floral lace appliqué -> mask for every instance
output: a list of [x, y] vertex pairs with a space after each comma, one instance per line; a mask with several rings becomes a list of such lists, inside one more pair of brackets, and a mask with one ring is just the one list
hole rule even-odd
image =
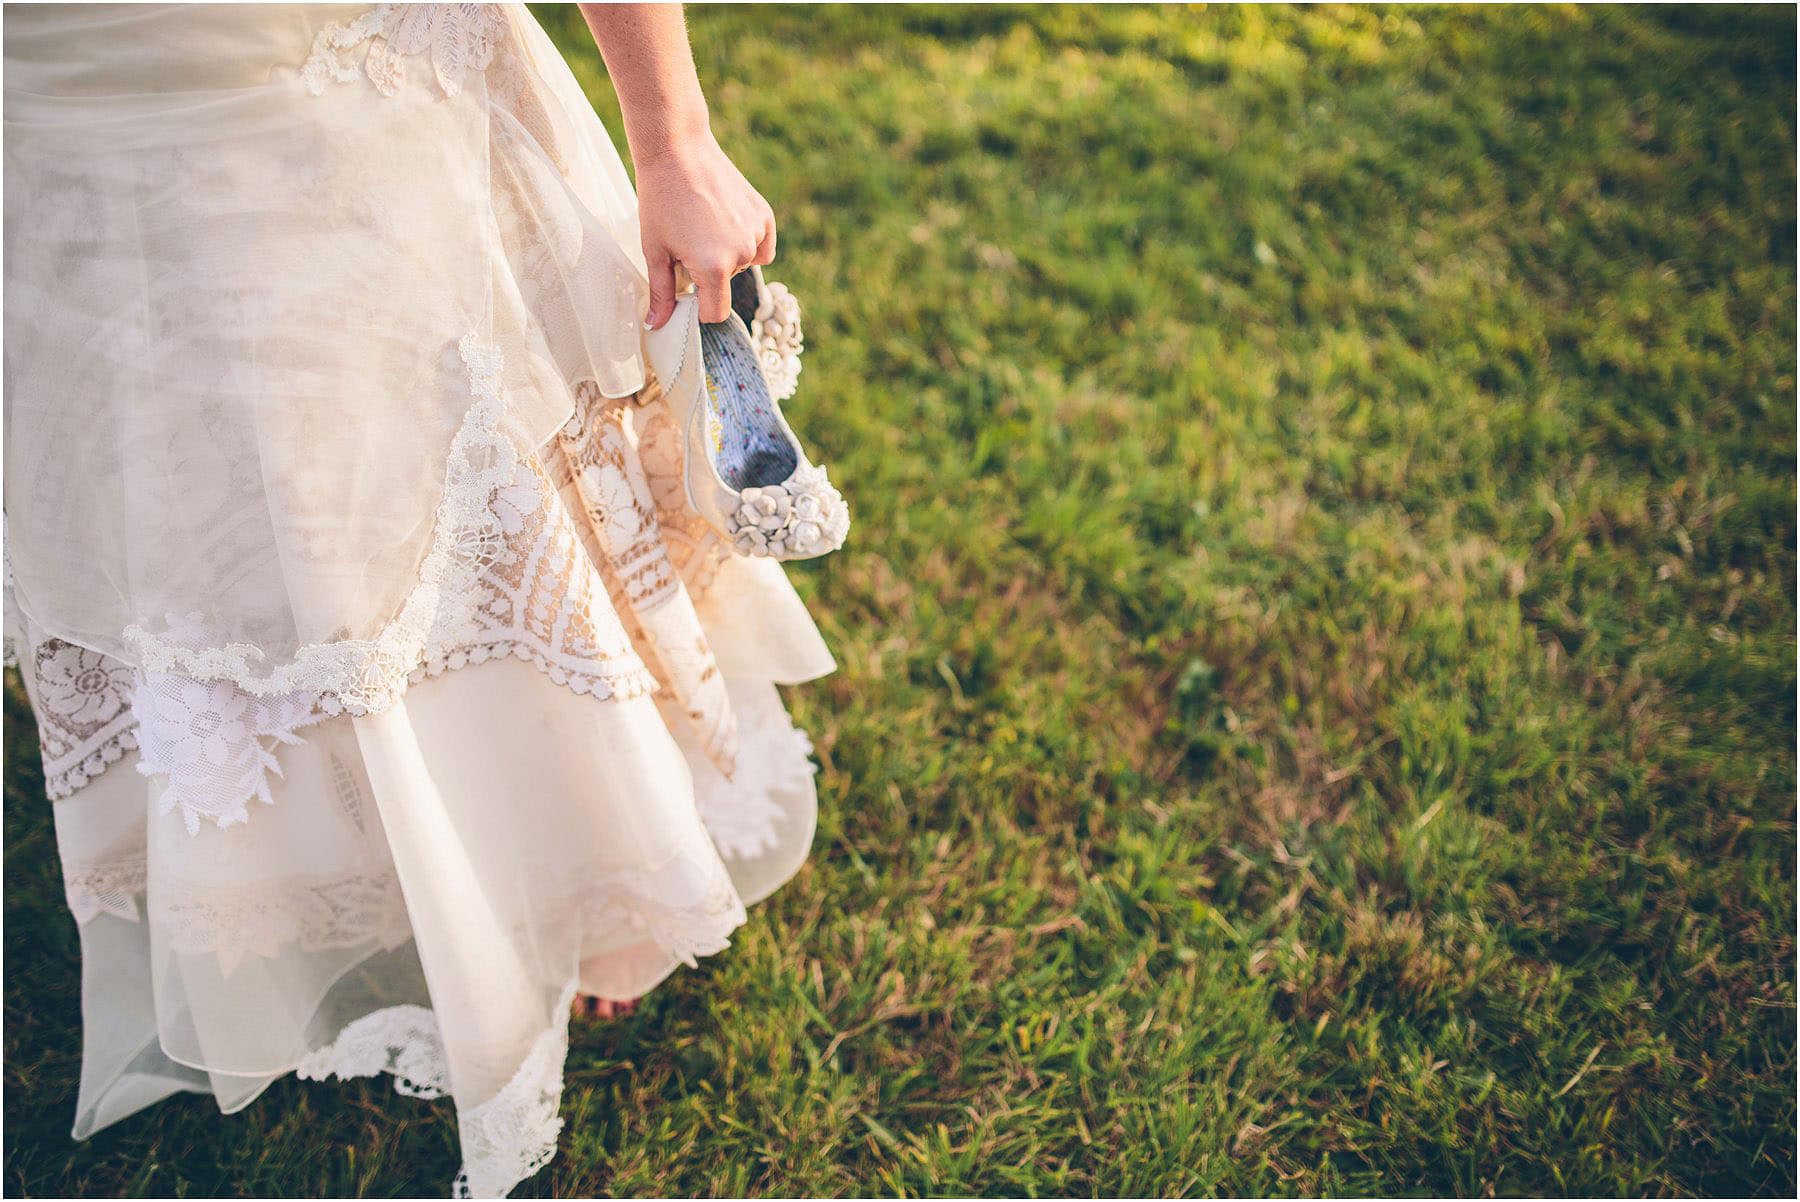
[[319, 32], [299, 76], [310, 94], [321, 95], [330, 83], [349, 83], [357, 77], [356, 52], [366, 47], [361, 69], [382, 96], [397, 96], [406, 79], [406, 59], [427, 56], [439, 88], [445, 97], [459, 96], [467, 74], [484, 72], [494, 60], [496, 49], [506, 29], [506, 18], [499, 6], [488, 4], [382, 4], [349, 20], [329, 25]]
[[810, 759], [812, 744], [807, 735], [789, 724], [783, 711], [769, 714], [744, 732], [743, 746], [732, 778], [710, 775], [696, 779], [695, 798], [697, 810], [720, 855], [727, 860], [750, 859], [776, 848], [779, 842], [778, 825], [787, 813], [776, 796], [806, 792], [817, 769]]
[[280, 766], [268, 744], [300, 744], [296, 730], [317, 720], [316, 697], [309, 695], [252, 696], [224, 680], [203, 681], [165, 674], [149, 674], [133, 695], [132, 708], [138, 720], [139, 773], [167, 778], [158, 802], [159, 814], [179, 810], [190, 834], [197, 834], [203, 818], [222, 828], [248, 821], [247, 805], [252, 798], [273, 805], [268, 777], [282, 775]]

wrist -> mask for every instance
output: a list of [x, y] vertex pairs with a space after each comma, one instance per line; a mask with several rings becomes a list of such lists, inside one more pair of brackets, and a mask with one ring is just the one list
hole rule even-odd
[[677, 110], [665, 110], [661, 118], [640, 129], [627, 128], [627, 137], [634, 165], [640, 170], [670, 162], [680, 162], [711, 145], [713, 140], [708, 113], [703, 98], [682, 106]]

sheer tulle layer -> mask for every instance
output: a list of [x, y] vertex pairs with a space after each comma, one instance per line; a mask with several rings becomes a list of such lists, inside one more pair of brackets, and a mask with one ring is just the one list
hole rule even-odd
[[[459, 621], [457, 590], [426, 569], [482, 533], [455, 503], [546, 442], [572, 412], [575, 382], [619, 398], [643, 386], [639, 320], [645, 294], [634, 199], [617, 153], [548, 39], [519, 5], [360, 9], [335, 6], [26, 6], [8, 14], [5, 109], [7, 508], [16, 603], [46, 632], [135, 665], [146, 660], [262, 693], [313, 690], [379, 709]], [[494, 414], [472, 422], [491, 388]], [[340, 74], [308, 72], [324, 55]]]
[[[680, 499], [667, 415], [651, 391], [640, 408], [586, 395], [553, 444], [491, 502], [507, 533], [479, 587], [488, 642], [418, 672], [404, 697], [376, 714], [311, 713], [279, 741], [240, 722], [248, 696], [215, 681], [186, 719], [189, 755], [140, 753], [165, 739], [147, 681], [168, 681], [47, 636], [23, 615], [9, 613], [45, 752], [68, 900], [83, 937], [84, 1057], [74, 1134], [80, 1138], [178, 1089], [208, 1092], [230, 1113], [289, 1070], [314, 1079], [393, 1072], [400, 1092], [456, 1099], [468, 1191], [502, 1194], [553, 1154], [569, 993], [636, 997], [679, 965], [723, 949], [746, 906], [775, 889], [804, 862], [816, 817], [809, 741], [790, 724], [775, 689], [835, 666], [777, 564], [729, 556]], [[207, 794], [233, 783], [189, 769], [234, 760], [245, 747], [269, 760], [258, 793]]]
[[230, 1113], [289, 1071], [311, 1080], [389, 1072], [402, 1093], [455, 1099], [468, 1193], [503, 1194], [554, 1154], [569, 998], [578, 990], [623, 999], [724, 945], [750, 905], [797, 870], [812, 839], [815, 806], [808, 740], [790, 724], [775, 688], [830, 672], [833, 661], [777, 564], [736, 558], [685, 502], [678, 437], [639, 355], [643, 282], [633, 197], [617, 154], [548, 40], [519, 6], [36, 7], [8, 10], [6, 33], [7, 622], [37, 714], [70, 907], [82, 933], [84, 1057], [74, 1134], [84, 1136], [180, 1089], [209, 1093]]
[[510, 658], [468, 667], [416, 686], [402, 703], [376, 716], [331, 718], [281, 754], [285, 776], [249, 824], [190, 837], [169, 819], [146, 818], [146, 783], [124, 763], [55, 807], [68, 899], [81, 921], [85, 1047], [74, 1134], [81, 1138], [178, 1089], [212, 1093], [225, 1113], [239, 1109], [287, 1071], [315, 1080], [393, 1071], [401, 1093], [455, 1097], [471, 1190], [502, 1194], [554, 1151], [563, 1060], [537, 1049], [563, 1041], [570, 990], [623, 999], [640, 995], [678, 966], [723, 949], [749, 904], [774, 890], [804, 860], [815, 820], [810, 763], [769, 682], [733, 682], [730, 692], [748, 732], [735, 785], [694, 744], [682, 745], [652, 697], [597, 702], [552, 684], [537, 668]]

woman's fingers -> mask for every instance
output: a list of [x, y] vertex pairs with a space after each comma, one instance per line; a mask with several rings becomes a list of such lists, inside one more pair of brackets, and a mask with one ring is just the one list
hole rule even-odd
[[658, 329], [668, 320], [674, 308], [675, 292], [675, 265], [673, 259], [665, 252], [645, 247], [649, 277], [649, 304], [645, 319], [647, 328]]
[[767, 265], [773, 262], [776, 252], [777, 233], [774, 219], [772, 213], [765, 223], [765, 227], [751, 262], [757, 265]]
[[645, 260], [650, 272], [650, 303], [645, 322], [652, 328], [664, 326], [675, 308], [677, 263], [697, 287], [699, 319], [710, 323], [725, 320], [730, 313], [730, 280], [747, 266], [771, 263], [776, 253], [775, 219], [770, 207], [709, 137], [686, 154], [658, 156], [638, 165], [639, 209]]
[[649, 329], [661, 328], [675, 308], [678, 264], [692, 280], [698, 295], [700, 321], [711, 323], [727, 320], [731, 303], [730, 280], [748, 266], [770, 263], [775, 255], [775, 226], [773, 214], [763, 204], [761, 219], [739, 225], [735, 232], [721, 233], [714, 229], [684, 246], [671, 240], [660, 224], [645, 223], [644, 252], [649, 275], [650, 299], [645, 321]]
[[730, 310], [730, 280], [736, 269], [717, 267], [696, 270], [690, 266], [690, 272], [694, 277], [699, 294], [700, 320], [709, 323], [724, 321]]

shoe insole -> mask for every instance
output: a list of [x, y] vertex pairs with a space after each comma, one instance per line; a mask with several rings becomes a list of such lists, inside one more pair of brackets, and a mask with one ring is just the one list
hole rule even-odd
[[730, 280], [731, 306], [744, 323], [746, 330], [750, 329], [760, 303], [755, 273], [753, 269], [744, 269]]
[[772, 400], [753, 349], [730, 323], [700, 324], [709, 408], [719, 421], [720, 437], [714, 448], [714, 461], [722, 481], [735, 490], [784, 483], [798, 466], [796, 453], [777, 421]]

